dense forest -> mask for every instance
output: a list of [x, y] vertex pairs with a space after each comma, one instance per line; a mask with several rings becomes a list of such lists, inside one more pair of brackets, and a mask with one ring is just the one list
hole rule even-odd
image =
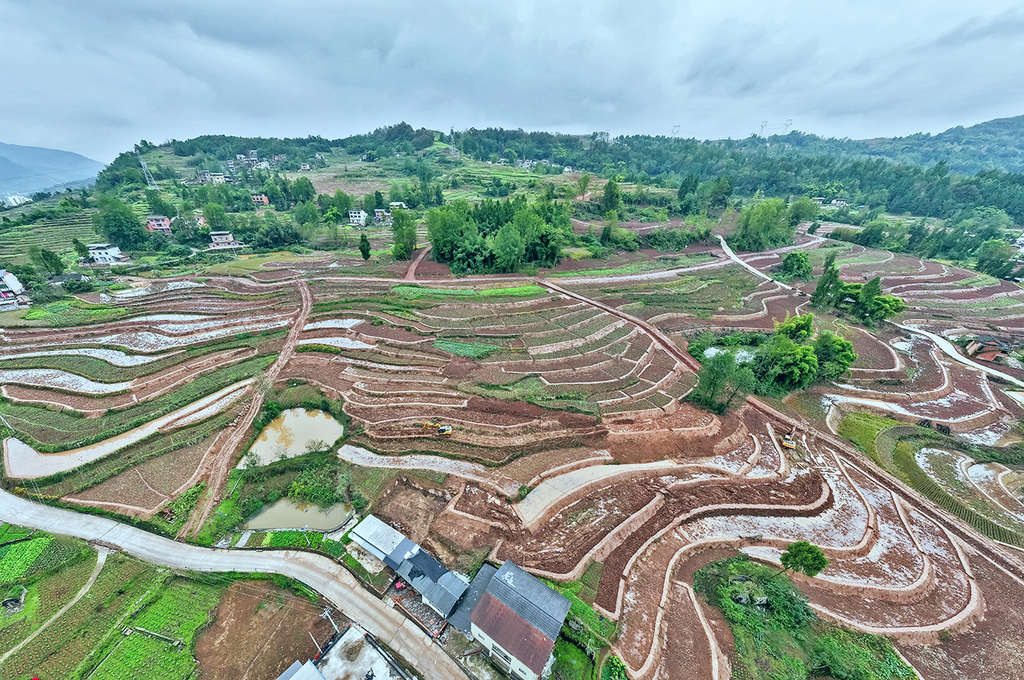
[[[972, 139], [988, 139], [996, 146], [1002, 138], [996, 132], [1019, 128], [994, 121], [964, 130], [873, 143], [823, 139], [794, 132], [767, 145], [759, 138], [736, 141], [712, 141], [644, 136], [609, 137], [603, 133], [572, 135], [489, 128], [437, 133], [403, 123], [335, 141], [322, 138], [267, 139], [214, 136], [169, 142], [177, 155], [190, 156], [198, 168], [205, 161], [226, 160], [253, 147], [263, 156], [284, 154], [292, 164], [334, 150], [368, 158], [414, 154], [438, 142], [457, 147], [463, 156], [481, 160], [548, 160], [553, 168], [568, 166], [622, 181], [674, 188], [692, 172], [703, 182], [727, 177], [736, 194], [778, 196], [818, 195], [830, 199], [841, 195], [854, 204], [885, 207], [890, 212], [949, 219], [983, 206], [1002, 209], [1017, 223], [1024, 222], [1024, 175], [989, 169], [969, 176], [951, 172], [953, 154], [940, 150], [960, 136]], [[141, 181], [133, 153], [122, 154], [100, 175], [96, 187], [105, 191], [126, 181]], [[939, 159], [932, 167], [863, 155], [878, 154], [886, 148], [900, 150], [892, 156], [905, 160], [916, 158], [923, 163]], [[1011, 155], [1015, 146], [1002, 147]]]

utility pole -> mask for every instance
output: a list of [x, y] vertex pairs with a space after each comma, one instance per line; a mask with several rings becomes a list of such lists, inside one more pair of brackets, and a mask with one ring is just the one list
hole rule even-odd
[[158, 187], [146, 163], [138, 149], [135, 150], [138, 159], [139, 159], [148, 188], [156, 190]]
[[324, 618], [330, 622], [336, 633], [341, 633], [338, 627], [334, 621], [331, 615], [331, 607], [325, 607], [319, 618]]

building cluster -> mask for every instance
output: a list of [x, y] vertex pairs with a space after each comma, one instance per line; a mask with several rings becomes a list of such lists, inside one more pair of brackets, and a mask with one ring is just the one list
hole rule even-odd
[[421, 596], [422, 601], [450, 624], [480, 645], [495, 665], [516, 680], [536, 680], [550, 674], [554, 646], [570, 608], [569, 600], [512, 562], [505, 562], [499, 569], [485, 563], [473, 579], [447, 569], [415, 543], [373, 515], [369, 515], [348, 534], [353, 542], [394, 570]]
[[830, 201], [823, 197], [813, 197], [810, 199], [820, 207], [844, 208], [849, 206], [848, 200], [844, 198], [835, 198]]
[[[373, 222], [384, 224], [391, 224], [393, 220], [392, 215], [392, 211], [396, 209], [401, 209], [406, 210], [408, 206], [403, 202], [391, 202], [388, 208], [384, 209], [374, 209]], [[361, 209], [354, 209], [349, 211], [349, 224], [355, 226], [365, 226], [366, 222], [369, 217], [368, 213]]]
[[0, 269], [0, 311], [9, 311], [30, 304], [30, 299], [25, 294], [26, 290], [15, 274], [5, 269]]

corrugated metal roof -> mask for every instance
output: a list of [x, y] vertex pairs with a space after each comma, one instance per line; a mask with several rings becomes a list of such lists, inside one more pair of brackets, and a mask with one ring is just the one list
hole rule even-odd
[[371, 514], [359, 523], [350, 533], [350, 537], [377, 557], [382, 560], [396, 550], [403, 540], [408, 540], [400, 533]]
[[491, 580], [486, 590], [515, 613], [553, 640], [557, 638], [570, 607], [569, 600], [546, 585], [538, 579], [511, 562], [506, 561]]
[[316, 666], [311, 661], [307, 660], [306, 664], [302, 664], [297, 660], [276, 680], [325, 680], [324, 676], [320, 673]]
[[482, 597], [491, 579], [497, 571], [494, 566], [484, 563], [471, 582], [464, 596], [458, 603], [455, 609], [447, 619], [453, 626], [467, 635], [471, 635], [471, 628], [470, 615]]
[[[494, 596], [488, 588], [470, 616], [471, 622], [502, 648], [540, 676], [553, 649], [555, 642], [554, 638], [546, 635]], [[491, 581], [491, 585], [497, 580], [496, 576]]]

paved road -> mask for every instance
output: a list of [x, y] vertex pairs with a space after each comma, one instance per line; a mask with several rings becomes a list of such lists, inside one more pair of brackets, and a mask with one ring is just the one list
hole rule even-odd
[[36, 503], [0, 490], [0, 520], [57, 534], [67, 535], [117, 548], [146, 562], [166, 567], [202, 571], [243, 571], [281, 574], [296, 579], [320, 593], [344, 613], [412, 663], [427, 678], [445, 680], [466, 680], [464, 672], [410, 620], [365, 590], [345, 568], [325, 556], [297, 551], [218, 550], [179, 543], [102, 517], [81, 514]]
[[784, 288], [790, 290], [796, 290], [791, 286], [783, 283], [776, 280], [739, 258], [727, 243], [723, 236], [718, 236], [721, 246], [728, 257], [748, 270], [760, 278], [771, 281]]
[[1024, 388], [1024, 381], [990, 367], [977, 363], [961, 354], [951, 342], [932, 332], [910, 326], [895, 323], [893, 324], [909, 332], [926, 337], [934, 342], [940, 350], [956, 361], [960, 363], [1006, 380], [1017, 387]]

